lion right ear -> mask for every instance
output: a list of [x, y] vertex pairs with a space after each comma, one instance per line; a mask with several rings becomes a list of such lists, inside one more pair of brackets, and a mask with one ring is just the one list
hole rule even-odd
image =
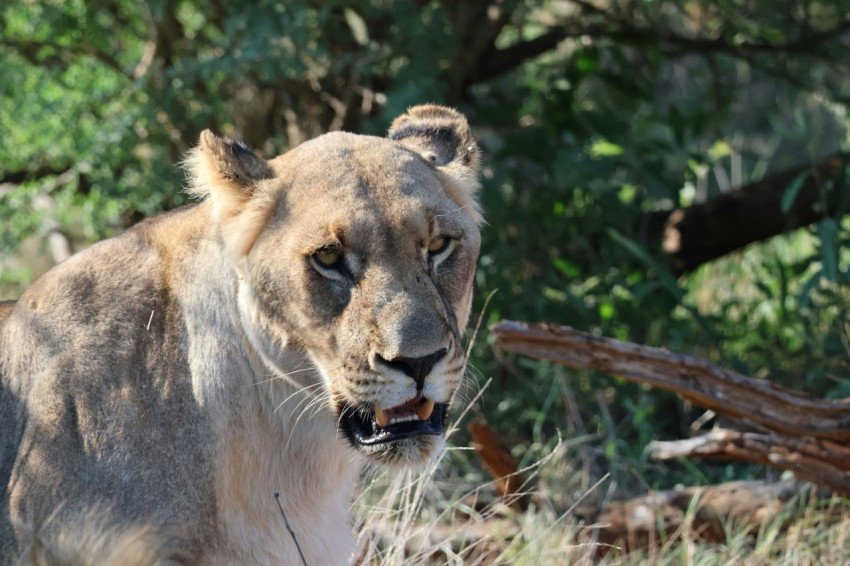
[[445, 173], [471, 197], [477, 192], [478, 187], [479, 149], [465, 117], [454, 109], [432, 104], [411, 107], [407, 113], [395, 119], [389, 129], [388, 138], [404, 145], [415, 151]]
[[274, 174], [268, 163], [240, 142], [217, 136], [207, 129], [201, 133], [198, 147], [192, 150], [184, 161], [189, 179], [188, 193], [201, 198], [211, 197], [219, 214], [225, 217], [235, 216], [241, 212], [251, 197], [258, 182], [264, 179], [272, 178]]

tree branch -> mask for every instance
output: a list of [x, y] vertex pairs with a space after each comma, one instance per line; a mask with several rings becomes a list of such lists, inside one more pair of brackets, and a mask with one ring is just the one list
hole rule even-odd
[[783, 42], [757, 41], [737, 42], [723, 35], [725, 30], [712, 37], [689, 36], [663, 31], [657, 26], [637, 26], [632, 23], [633, 19], [621, 17], [606, 9], [584, 0], [572, 0], [580, 8], [580, 12], [557, 25], [551, 27], [540, 36], [532, 40], [524, 41], [503, 49], [484, 52], [477, 65], [477, 71], [470, 77], [469, 84], [486, 81], [514, 69], [527, 60], [542, 54], [554, 48], [562, 41], [571, 37], [609, 38], [632, 46], [657, 45], [666, 55], [679, 56], [690, 53], [704, 54], [713, 53], [725, 54], [753, 64], [752, 53], [792, 53], [797, 56], [822, 57], [821, 47], [826, 43], [837, 39], [850, 30], [850, 21], [844, 20], [825, 30], [813, 31], [809, 28], [802, 28], [794, 40]]
[[519, 492], [525, 482], [518, 464], [509, 451], [503, 444], [498, 434], [483, 419], [470, 423], [468, 428], [471, 436], [471, 445], [484, 466], [494, 479], [496, 490], [500, 493], [507, 503], [520, 510], [526, 510], [529, 500], [528, 495]]
[[446, 73], [446, 79], [458, 88], [458, 93], [462, 92], [483, 64], [489, 61], [495, 49], [495, 43], [504, 28], [510, 20], [516, 5], [512, 3], [484, 0], [477, 0], [472, 2], [454, 2], [446, 3], [445, 8], [452, 12], [452, 19], [459, 42], [464, 48], [458, 52], [455, 62], [450, 73]]
[[505, 350], [538, 359], [544, 359], [572, 367], [593, 370], [618, 376], [623, 379], [671, 391], [696, 404], [724, 414], [747, 419], [770, 430], [792, 436], [807, 436], [846, 442], [850, 441], [850, 402], [843, 400], [813, 400], [800, 393], [763, 380], [755, 379], [718, 367], [699, 357], [591, 335], [568, 327], [548, 324], [532, 325], [504, 320], [493, 327], [498, 346]]
[[791, 437], [774, 433], [747, 432], [718, 428], [700, 436], [678, 441], [653, 441], [647, 446], [652, 459], [663, 460], [690, 457], [742, 461], [764, 465], [792, 472], [800, 478], [811, 481], [846, 496], [850, 496], [850, 447], [832, 441]]
[[514, 69], [527, 60], [544, 53], [554, 48], [562, 41], [571, 35], [565, 28], [557, 27], [534, 39], [521, 42], [506, 48], [487, 53], [479, 62], [477, 69], [471, 77], [470, 82], [472, 84], [486, 81]]
[[70, 170], [70, 166], [59, 166], [61, 167], [43, 165], [34, 169], [25, 169], [21, 170], [4, 172], [0, 178], [0, 184], [10, 184], [17, 185], [27, 181], [49, 176], [60, 175]]

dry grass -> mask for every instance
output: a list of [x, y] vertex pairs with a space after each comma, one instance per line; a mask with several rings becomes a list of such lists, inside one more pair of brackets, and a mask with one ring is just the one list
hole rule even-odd
[[[789, 565], [844, 565], [850, 563], [850, 505], [843, 499], [799, 501], [789, 504], [781, 515], [765, 525], [755, 527], [730, 520], [724, 526], [726, 540], [722, 543], [701, 542], [693, 523], [696, 509], [690, 509], [680, 530], [659, 535], [653, 546], [628, 553], [617, 544], [607, 546], [598, 542], [597, 529], [578, 519], [580, 508], [589, 502], [602, 503], [612, 495], [607, 477], [576, 497], [577, 474], [571, 475], [567, 451], [562, 443], [549, 456], [523, 472], [536, 487], [531, 508], [519, 514], [497, 497], [491, 481], [464, 485], [464, 478], [444, 477], [437, 462], [419, 476], [412, 473], [391, 478], [376, 470], [364, 479], [365, 495], [355, 503], [355, 512], [360, 520], [360, 564], [402, 565], [448, 564], [584, 565]], [[564, 493], [573, 493], [572, 504], [564, 508]], [[552, 490], [559, 478], [552, 475], [553, 470], [560, 474], [560, 490]]]
[[[723, 525], [725, 539], [722, 543], [702, 541], [695, 526], [696, 508], [689, 508], [679, 530], [659, 534], [650, 546], [629, 552], [620, 544], [603, 544], [599, 539], [599, 526], [582, 521], [584, 507], [600, 507], [617, 495], [615, 483], [608, 477], [592, 478], [573, 448], [593, 438], [580, 429], [575, 439], [560, 442], [542, 458], [518, 472], [525, 481], [515, 498], [528, 497], [533, 503], [521, 513], [497, 495], [494, 481], [473, 473], [463, 476], [437, 460], [422, 471], [393, 475], [376, 468], [364, 474], [362, 495], [353, 505], [359, 533], [358, 564], [418, 566], [435, 564], [470, 565], [580, 566], [593, 564], [632, 566], [703, 566], [716, 565], [843, 566], [850, 563], [850, 501], [836, 497], [826, 501], [805, 496], [786, 505], [780, 514], [765, 524], [753, 526], [729, 519]], [[465, 404], [466, 408], [449, 429], [447, 438], [451, 438], [464, 418], [490, 384], [488, 380]], [[443, 460], [471, 454], [472, 447], [456, 446], [446, 450]], [[475, 341], [482, 314], [471, 342]]]

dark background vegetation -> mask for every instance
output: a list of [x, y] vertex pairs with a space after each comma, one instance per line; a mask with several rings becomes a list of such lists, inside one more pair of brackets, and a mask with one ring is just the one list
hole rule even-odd
[[[563, 323], [607, 336], [700, 354], [726, 367], [826, 397], [850, 396], [848, 313], [847, 195], [842, 151], [848, 140], [850, 0], [487, 0], [259, 1], [11, 1], [0, 7], [0, 295], [10, 298], [43, 269], [89, 243], [121, 231], [141, 218], [186, 202], [178, 162], [205, 127], [239, 138], [269, 157], [330, 129], [379, 134], [410, 105], [431, 101], [456, 106], [468, 115], [485, 154], [482, 198], [488, 221], [477, 278], [477, 312], [492, 293], [474, 349], [472, 377], [480, 384], [494, 379], [471, 414], [486, 417], [524, 464], [542, 457], [560, 437], [574, 439], [576, 457], [591, 478], [610, 470], [621, 488], [633, 490], [764, 474], [748, 466], [647, 462], [643, 451], [648, 440], [685, 437], [713, 421], [673, 396], [615, 379], [500, 355], [490, 348], [486, 325], [502, 318]], [[806, 169], [832, 155], [827, 169]], [[668, 232], [684, 216], [687, 227]]]

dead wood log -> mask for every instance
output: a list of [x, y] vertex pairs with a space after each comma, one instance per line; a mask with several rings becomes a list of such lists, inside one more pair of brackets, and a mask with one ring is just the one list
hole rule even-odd
[[694, 457], [747, 461], [789, 471], [843, 495], [850, 496], [850, 404], [847, 400], [818, 400], [809, 398], [799, 392], [723, 369], [695, 356], [595, 336], [564, 326], [536, 325], [504, 321], [492, 328], [498, 337], [497, 344], [505, 350], [578, 368], [603, 372], [677, 393], [681, 397], [718, 413], [733, 417], [733, 422], [744, 430], [717, 429], [699, 437], [671, 442], [652, 442], [648, 448], [655, 459]]
[[594, 370], [673, 392], [698, 405], [720, 413], [749, 420], [770, 430], [794, 437], [808, 436], [818, 439], [829, 439], [843, 443], [850, 441], [850, 403], [846, 400], [817, 400], [765, 380], [755, 379], [724, 369], [696, 356], [596, 336], [567, 327], [549, 324], [530, 325], [511, 321], [502, 321], [492, 328], [498, 339], [497, 345], [504, 350], [577, 368]]
[[594, 524], [588, 531], [589, 539], [601, 545], [598, 552], [603, 553], [612, 546], [628, 551], [640, 548], [654, 547], [686, 533], [689, 539], [710, 542], [725, 541], [728, 526], [733, 524], [740, 528], [756, 530], [776, 519], [785, 502], [806, 489], [804, 482], [786, 481], [770, 484], [760, 481], [736, 481], [712, 486], [683, 488], [656, 492], [626, 500], [609, 502], [598, 515], [583, 517]]

